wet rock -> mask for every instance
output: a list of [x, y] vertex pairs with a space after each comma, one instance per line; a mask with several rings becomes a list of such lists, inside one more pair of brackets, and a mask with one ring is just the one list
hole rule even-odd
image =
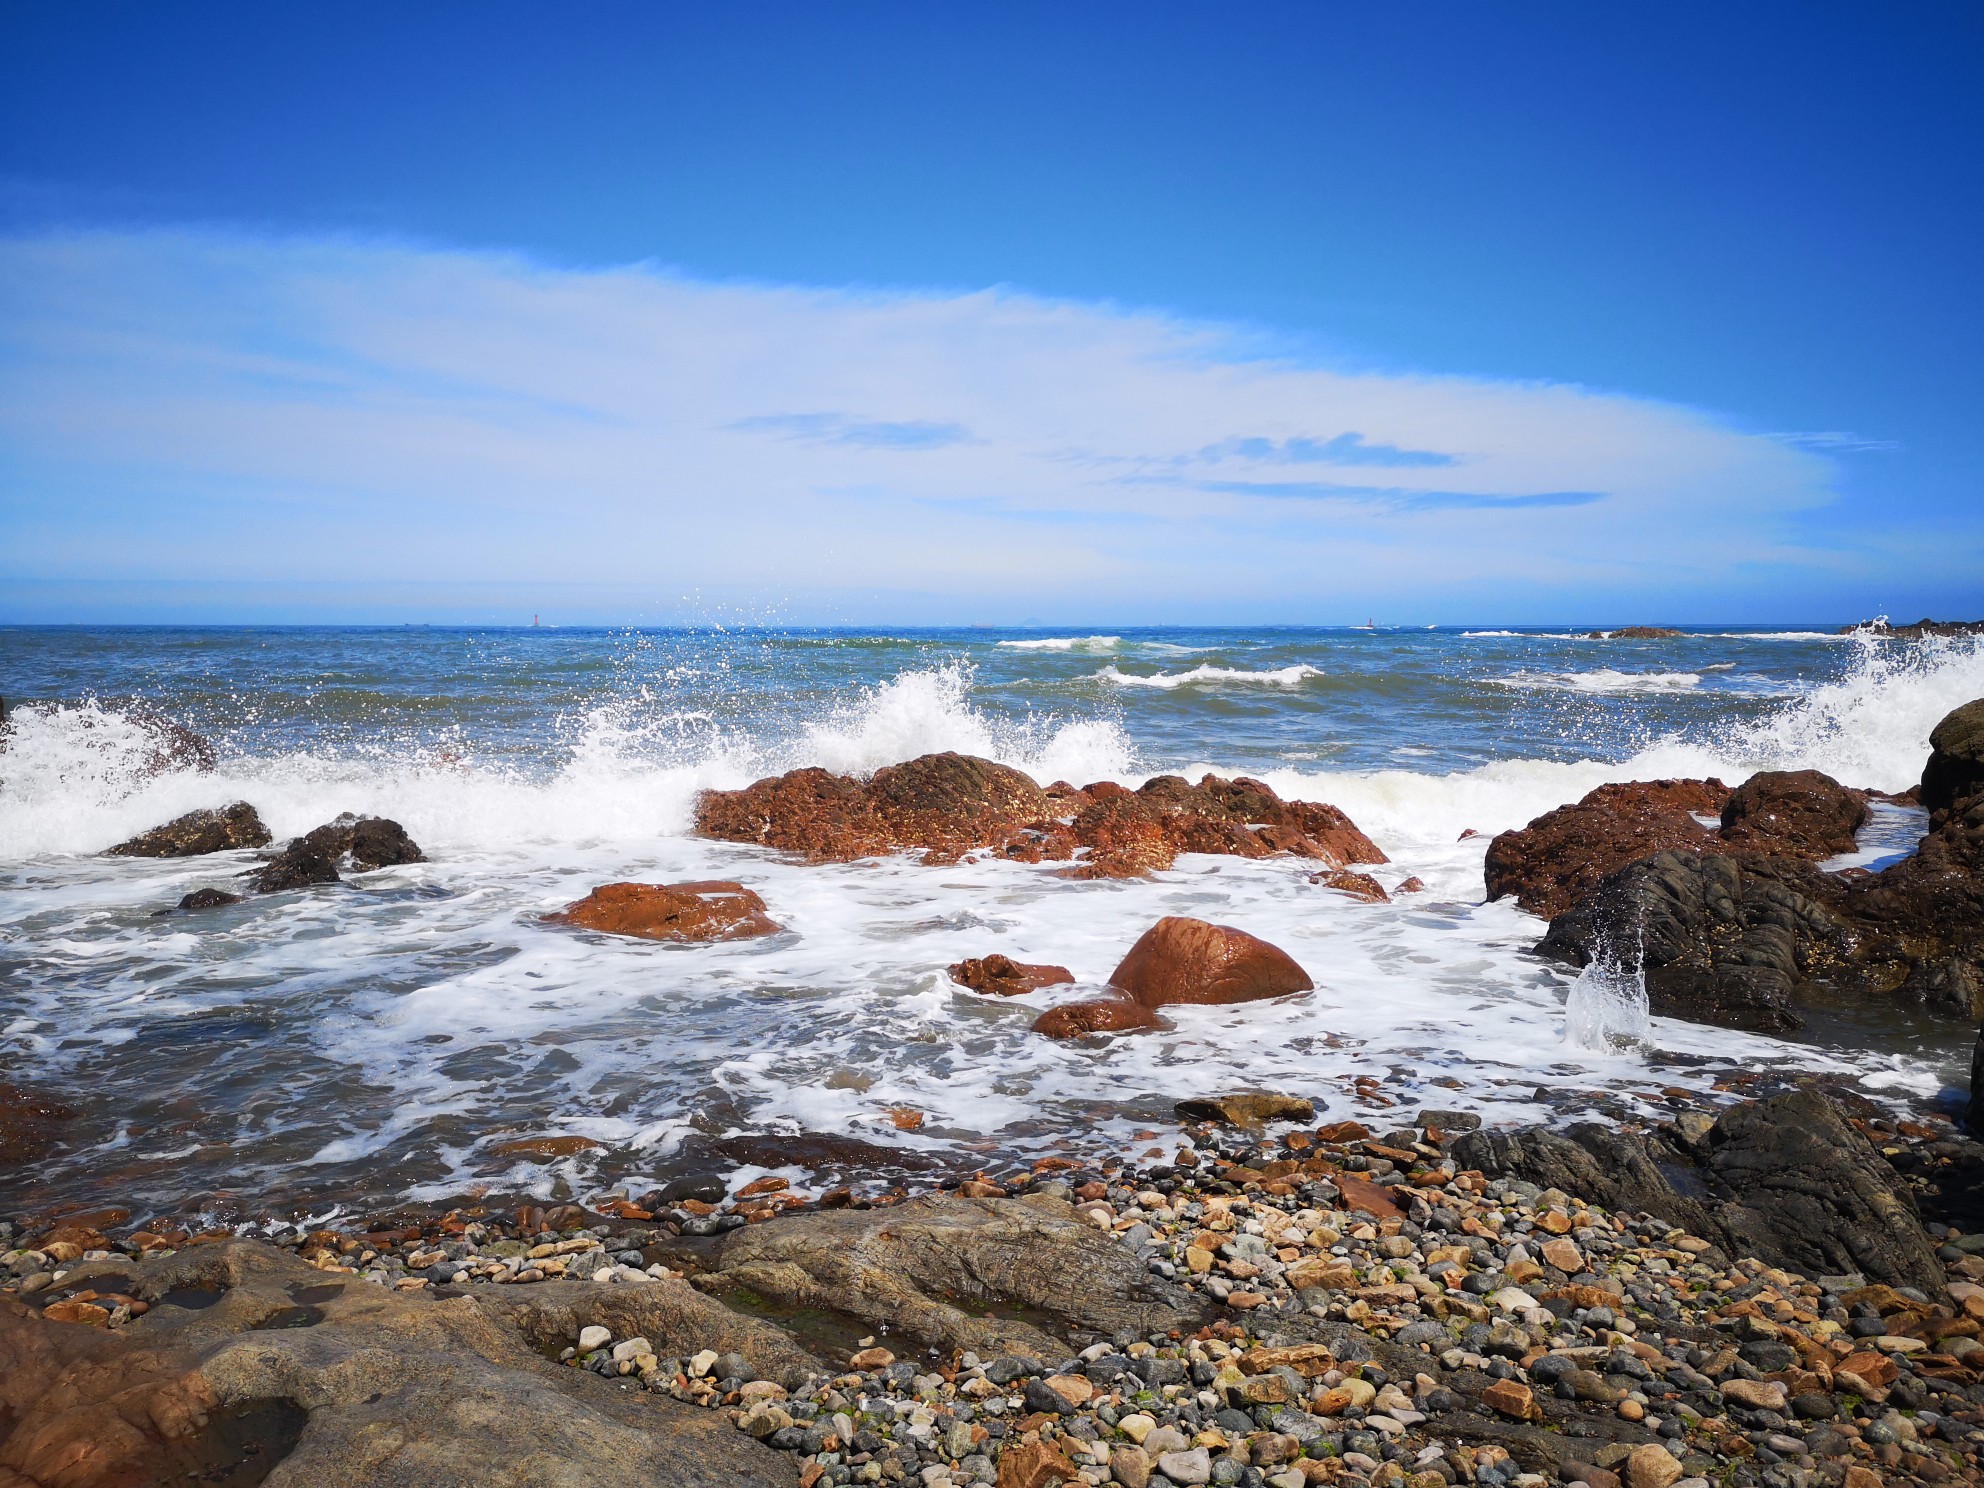
[[1188, 1004], [1223, 1005], [1276, 997], [1313, 989], [1314, 984], [1298, 964], [1281, 949], [1246, 932], [1188, 917], [1166, 916], [1144, 933], [1111, 975], [1110, 984], [1147, 1008]]
[[1059, 784], [1045, 791], [1016, 769], [968, 756], [942, 753], [883, 768], [865, 782], [811, 768], [764, 780], [738, 791], [704, 793], [697, 805], [697, 831], [707, 836], [774, 847], [825, 863], [920, 848], [931, 862], [947, 862], [982, 848], [1025, 861], [1066, 860], [1083, 847], [1087, 855], [1064, 872], [1074, 878], [1132, 878], [1171, 867], [1181, 851], [1259, 857], [1285, 851], [1339, 866], [1355, 862], [1384, 862], [1384, 855], [1342, 812], [1324, 804], [1283, 801], [1259, 781], [1206, 776], [1195, 786], [1180, 777], [1157, 777], [1134, 792], [1107, 781], [1078, 790]]
[[52, 1150], [60, 1139], [63, 1127], [79, 1115], [75, 1109], [44, 1094], [10, 1083], [0, 1083], [0, 1170], [35, 1162]]
[[1611, 631], [1592, 631], [1587, 634], [1587, 639], [1669, 639], [1682, 637], [1685, 633], [1677, 629], [1640, 625], [1634, 625]]
[[668, 885], [622, 882], [603, 885], [547, 920], [605, 933], [659, 941], [708, 942], [753, 938], [777, 933], [783, 928], [770, 918], [763, 900], [756, 893], [732, 881], [697, 881]]
[[[193, 1291], [219, 1294], [210, 1307], [153, 1306], [139, 1324], [115, 1331], [47, 1321], [12, 1297], [0, 1297], [0, 1420], [34, 1423], [0, 1442], [0, 1476], [26, 1483], [260, 1482], [276, 1469], [278, 1482], [393, 1488], [468, 1481], [493, 1488], [583, 1488], [630, 1479], [701, 1485], [792, 1482], [789, 1460], [750, 1441], [719, 1416], [643, 1392], [625, 1393], [581, 1371], [560, 1369], [540, 1356], [501, 1309], [471, 1296], [440, 1303], [357, 1282], [326, 1288], [326, 1274], [271, 1246], [233, 1240], [146, 1262], [96, 1261], [73, 1273], [96, 1290], [152, 1300]], [[560, 1284], [604, 1307], [637, 1290]], [[302, 1325], [269, 1328], [266, 1320], [297, 1315], [296, 1292], [314, 1298]]]
[[1345, 893], [1366, 903], [1389, 903], [1390, 896], [1378, 881], [1370, 876], [1345, 869], [1334, 869], [1311, 877], [1309, 882]]
[[1867, 820], [1866, 793], [1847, 789], [1829, 776], [1814, 770], [1760, 772], [1735, 789], [1722, 809], [1719, 832], [1722, 842], [1733, 849], [1818, 860], [1854, 851], [1857, 831]]
[[267, 846], [272, 837], [253, 806], [245, 801], [221, 808], [196, 810], [108, 849], [108, 854], [131, 857], [166, 858], [184, 857]]
[[1622, 1212], [1646, 1212], [1720, 1245], [1732, 1254], [1751, 1255], [1817, 1276], [1858, 1272], [1871, 1280], [1940, 1292], [1943, 1274], [1906, 1183], [1823, 1093], [1797, 1091], [1729, 1108], [1694, 1149], [1684, 1149], [1653, 1134], [1630, 1133], [1595, 1123], [1575, 1124], [1561, 1133], [1538, 1129], [1472, 1132], [1453, 1143], [1454, 1158], [1462, 1164], [1579, 1194]]
[[143, 705], [127, 709], [126, 716], [138, 725], [147, 736], [148, 747], [142, 773], [156, 775], [177, 771], [212, 772], [217, 765], [217, 753], [211, 742], [191, 729]]
[[265, 893], [341, 881], [340, 868], [366, 871], [427, 860], [400, 824], [389, 819], [344, 814], [285, 845], [281, 852], [253, 877], [255, 891]]
[[179, 911], [194, 912], [225, 907], [245, 902], [244, 896], [215, 888], [209, 887], [192, 891], [182, 897], [175, 906]]
[[1188, 1121], [1209, 1121], [1241, 1127], [1258, 1128], [1269, 1122], [1280, 1121], [1311, 1122], [1315, 1117], [1314, 1103], [1305, 1098], [1265, 1093], [1241, 1093], [1224, 1096], [1195, 1098], [1179, 1101], [1175, 1108], [1181, 1118]]
[[949, 966], [948, 973], [953, 981], [972, 990], [996, 996], [1020, 995], [1049, 986], [1074, 983], [1075, 978], [1067, 968], [1054, 965], [1019, 963], [999, 953], [987, 957], [967, 959]]
[[719, 1247], [716, 1271], [695, 1281], [718, 1298], [739, 1287], [796, 1307], [827, 1307], [938, 1349], [968, 1349], [985, 1356], [1066, 1357], [1066, 1345], [1029, 1323], [982, 1315], [988, 1306], [1031, 1308], [1106, 1337], [1126, 1331], [1139, 1336], [1174, 1327], [1196, 1328], [1205, 1303], [1148, 1272], [1135, 1252], [1080, 1220], [1068, 1204], [1038, 1196], [1020, 1199], [926, 1196], [884, 1210], [795, 1213], [735, 1232]]
[[1794, 990], [1820, 969], [1843, 964], [1851, 948], [1846, 929], [1826, 903], [1839, 897], [1839, 886], [1806, 863], [1788, 859], [1661, 852], [1609, 875], [1574, 907], [1553, 919], [1538, 952], [1581, 966], [1639, 955], [1655, 1013], [1761, 1031], [1782, 1031], [1803, 1026], [1794, 1008]]
[[1696, 819], [1697, 814], [1720, 813], [1731, 792], [1719, 779], [1614, 783], [1597, 787], [1578, 802], [1546, 813], [1522, 828], [1501, 833], [1491, 841], [1483, 866], [1488, 899], [1514, 895], [1522, 909], [1551, 918], [1565, 912], [1608, 876], [1633, 863], [1663, 851], [1707, 851], [1716, 840], [1711, 829]]
[[1930, 735], [1931, 755], [1926, 763], [1918, 793], [1921, 806], [1932, 813], [1948, 810], [1960, 801], [1984, 793], [1984, 698], [1960, 706], [1942, 719]]
[[1106, 997], [1059, 1005], [1041, 1014], [1031, 1026], [1031, 1031], [1059, 1039], [1084, 1037], [1097, 1034], [1138, 1031], [1162, 1027], [1164, 1022], [1150, 1009], [1125, 997]]

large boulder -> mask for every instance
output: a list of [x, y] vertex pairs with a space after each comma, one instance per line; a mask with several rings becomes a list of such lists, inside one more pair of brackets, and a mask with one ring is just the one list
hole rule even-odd
[[1959, 706], [1940, 721], [1930, 736], [1931, 752], [1923, 772], [1918, 794], [1921, 806], [1932, 813], [1949, 810], [1964, 799], [1984, 793], [1984, 698]]
[[1647, 1212], [1722, 1246], [1731, 1256], [1752, 1256], [1813, 1275], [1861, 1274], [1870, 1282], [1914, 1286], [1934, 1297], [1947, 1280], [1905, 1182], [1827, 1095], [1801, 1090], [1730, 1107], [1697, 1142], [1678, 1135], [1625, 1133], [1596, 1123], [1575, 1125], [1560, 1133], [1537, 1129], [1471, 1132], [1453, 1143], [1453, 1157], [1465, 1166], [1562, 1189], [1621, 1212]]
[[246, 802], [237, 802], [226, 807], [195, 810], [106, 850], [109, 854], [129, 857], [176, 858], [267, 846], [273, 839], [253, 806]]
[[1143, 934], [1111, 975], [1109, 983], [1145, 1008], [1190, 1004], [1223, 1005], [1270, 998], [1311, 990], [1314, 984], [1304, 970], [1283, 950], [1246, 932], [1188, 917], [1166, 916]]
[[1608, 876], [1631, 863], [1665, 851], [1700, 852], [1712, 849], [1715, 833], [1697, 817], [1720, 812], [1731, 794], [1719, 779], [1613, 783], [1599, 786], [1574, 804], [1556, 808], [1519, 829], [1502, 832], [1491, 841], [1483, 864], [1488, 899], [1514, 895], [1522, 909], [1549, 918], [1563, 913]]
[[697, 881], [670, 885], [624, 882], [604, 884], [548, 920], [605, 933], [659, 941], [706, 942], [753, 938], [777, 933], [783, 928], [770, 918], [764, 901], [756, 893], [732, 881]]
[[696, 805], [696, 830], [700, 835], [721, 840], [761, 845], [803, 855], [812, 861], [849, 861], [890, 851], [894, 846], [862, 783], [815, 767], [761, 780], [737, 791], [704, 791]]
[[[437, 1300], [328, 1275], [287, 1252], [257, 1242], [231, 1241], [140, 1263], [121, 1259], [81, 1263], [37, 1301], [82, 1289], [144, 1300], [150, 1309], [117, 1331], [45, 1318], [13, 1296], [0, 1296], [0, 1422], [15, 1426], [0, 1442], [0, 1482], [31, 1485], [278, 1482], [320, 1488], [413, 1488], [472, 1483], [490, 1488], [594, 1488], [603, 1482], [665, 1482], [690, 1488], [794, 1482], [792, 1460], [738, 1432], [726, 1417], [551, 1363], [539, 1350], [579, 1324], [638, 1325], [659, 1345], [701, 1346], [712, 1307], [680, 1280], [626, 1286], [556, 1283]], [[791, 1344], [780, 1339], [762, 1359], [767, 1371], [790, 1374]], [[731, 1316], [726, 1330], [742, 1342], [752, 1321]]]
[[1848, 789], [1820, 771], [1760, 771], [1734, 790], [1722, 809], [1719, 836], [1724, 844], [1734, 849], [1819, 860], [1854, 851], [1857, 831], [1865, 823], [1868, 813], [1866, 793]]
[[1041, 1195], [1012, 1199], [930, 1195], [885, 1209], [801, 1212], [735, 1231], [720, 1244], [714, 1269], [695, 1284], [720, 1298], [743, 1289], [787, 1307], [830, 1309], [948, 1354], [960, 1350], [1052, 1360], [1068, 1357], [1067, 1341], [1011, 1314], [1026, 1311], [1045, 1322], [1108, 1336], [1196, 1328], [1206, 1315], [1207, 1302], [1150, 1273], [1136, 1251], [1086, 1224], [1068, 1203]]
[[974, 848], [999, 842], [1026, 826], [1051, 818], [1056, 807], [1041, 787], [1023, 772], [988, 760], [949, 752], [925, 756], [877, 770], [868, 783], [868, 795], [893, 839], [944, 856], [956, 856]]
[[1597, 963], [1644, 971], [1650, 1004], [1657, 1014], [1762, 1031], [1784, 1031], [1802, 1026], [1793, 995], [1804, 983], [1843, 964], [1851, 948], [1850, 933], [1829, 904], [1839, 898], [1839, 885], [1805, 863], [1786, 859], [1662, 852], [1619, 869], [1552, 921], [1538, 951], [1580, 967]]

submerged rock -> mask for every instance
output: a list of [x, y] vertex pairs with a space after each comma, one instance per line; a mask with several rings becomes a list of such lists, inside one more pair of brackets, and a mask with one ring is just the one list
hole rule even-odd
[[175, 858], [266, 846], [273, 839], [253, 806], [245, 801], [227, 806], [193, 811], [106, 850], [108, 854], [128, 857]]
[[1284, 1121], [1308, 1122], [1315, 1119], [1314, 1103], [1306, 1098], [1266, 1093], [1250, 1092], [1213, 1097], [1190, 1098], [1176, 1103], [1175, 1110], [1182, 1119], [1189, 1121], [1210, 1121], [1247, 1128], [1258, 1128], [1269, 1122]]
[[1314, 984], [1300, 966], [1281, 949], [1244, 931], [1186, 917], [1166, 916], [1143, 934], [1111, 975], [1109, 983], [1146, 1008], [1186, 1004], [1222, 1005], [1271, 998], [1312, 989]]
[[1125, 997], [1105, 997], [1056, 1006], [1041, 1014], [1031, 1026], [1031, 1031], [1055, 1038], [1079, 1038], [1101, 1033], [1141, 1031], [1163, 1026], [1162, 1020], [1148, 1008]]
[[215, 888], [209, 887], [189, 892], [179, 900], [176, 907], [180, 911], [193, 912], [230, 906], [244, 902], [244, 896]]
[[1020, 963], [997, 953], [983, 958], [971, 958], [949, 966], [948, 973], [952, 981], [978, 992], [1000, 996], [1020, 995], [1049, 986], [1074, 983], [1075, 978], [1067, 968], [1055, 965]]
[[753, 891], [730, 881], [699, 881], [668, 885], [622, 882], [606, 884], [547, 919], [605, 933], [662, 941], [705, 942], [753, 938], [777, 933], [783, 928], [770, 918], [764, 901]]
[[59, 1142], [62, 1127], [80, 1114], [74, 1108], [30, 1089], [9, 1083], [0, 1083], [0, 1170], [38, 1161]]

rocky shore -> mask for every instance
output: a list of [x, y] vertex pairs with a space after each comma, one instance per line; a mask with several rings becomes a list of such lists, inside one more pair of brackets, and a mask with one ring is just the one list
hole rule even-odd
[[[882, 1179], [802, 1193], [785, 1177], [701, 1181], [553, 1206], [474, 1203], [312, 1228], [281, 1220], [199, 1231], [109, 1208], [0, 1221], [0, 1488], [212, 1482], [237, 1485], [720, 1483], [1302, 1488], [1551, 1488], [1863, 1488], [1984, 1473], [1984, 1151], [1941, 1116], [1912, 1121], [1817, 1085], [1715, 1107], [1670, 1090], [1670, 1120], [1487, 1131], [1464, 1109], [1320, 1124], [1304, 1093], [1232, 1092], [1180, 1102], [1178, 1132], [1134, 1160], [1098, 1150], [954, 1177], [915, 1194]], [[1984, 984], [1984, 700], [1939, 724], [1919, 787], [1894, 798], [1805, 772], [1608, 786], [1494, 840], [1485, 886], [1550, 919], [1539, 952], [1580, 967], [1632, 956], [1658, 1013], [1755, 1029], [1793, 1028], [1813, 995], [1902, 1000], [1975, 1021]], [[1045, 786], [984, 759], [934, 754], [857, 779], [804, 770], [701, 798], [699, 831], [824, 862], [911, 851], [934, 865], [985, 852], [1096, 880], [1160, 872], [1184, 852], [1308, 859], [1319, 887], [1374, 901], [1389, 891], [1350, 867], [1386, 857], [1344, 814], [1244, 779]], [[1285, 952], [1239, 928], [1167, 915], [1128, 948], [1102, 996], [1047, 1009], [1035, 1032], [1064, 1039], [1141, 1034], [1174, 1005], [1268, 1003], [1313, 985]], [[740, 882], [601, 885], [548, 920], [565, 931], [691, 943], [783, 934], [776, 908]], [[237, 881], [245, 892], [309, 891], [423, 854], [395, 822], [344, 816], [286, 844]], [[270, 845], [246, 803], [186, 816], [111, 850], [121, 856], [191, 856]], [[0, 1086], [0, 1163], [32, 1163], [74, 1113], [35, 1092]], [[1920, 847], [1882, 870], [1828, 870], [1877, 806], [1923, 813]], [[1065, 967], [1019, 963], [991, 949], [950, 969], [958, 984], [997, 997], [1070, 983]], [[216, 885], [161, 913], [190, 914], [237, 897]]]
[[1462, 1112], [1424, 1111], [1394, 1130], [1288, 1124], [1304, 1102], [1251, 1095], [1191, 1104], [1172, 1157], [1154, 1165], [1050, 1159], [925, 1193], [839, 1191], [803, 1199], [769, 1178], [711, 1200], [605, 1197], [588, 1206], [400, 1212], [359, 1228], [254, 1227], [255, 1238], [102, 1212], [0, 1230], [0, 1482], [48, 1488], [107, 1483], [482, 1484], [677, 1483], [1194, 1485], [1667, 1488], [1708, 1482], [1790, 1488], [1978, 1480], [1984, 1437], [1984, 1232], [1920, 1216], [1969, 1201], [1951, 1174], [1984, 1171], [1984, 1151], [1944, 1124], [1903, 1124], [1805, 1090], [1643, 1130], [1479, 1132]]

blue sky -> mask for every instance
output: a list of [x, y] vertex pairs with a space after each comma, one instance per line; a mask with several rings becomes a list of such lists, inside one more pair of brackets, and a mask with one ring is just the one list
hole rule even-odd
[[0, 49], [0, 619], [470, 618], [675, 619], [726, 608], [803, 621], [1803, 619], [1984, 612], [1983, 14], [1973, 6], [1171, 5], [13, 6]]

